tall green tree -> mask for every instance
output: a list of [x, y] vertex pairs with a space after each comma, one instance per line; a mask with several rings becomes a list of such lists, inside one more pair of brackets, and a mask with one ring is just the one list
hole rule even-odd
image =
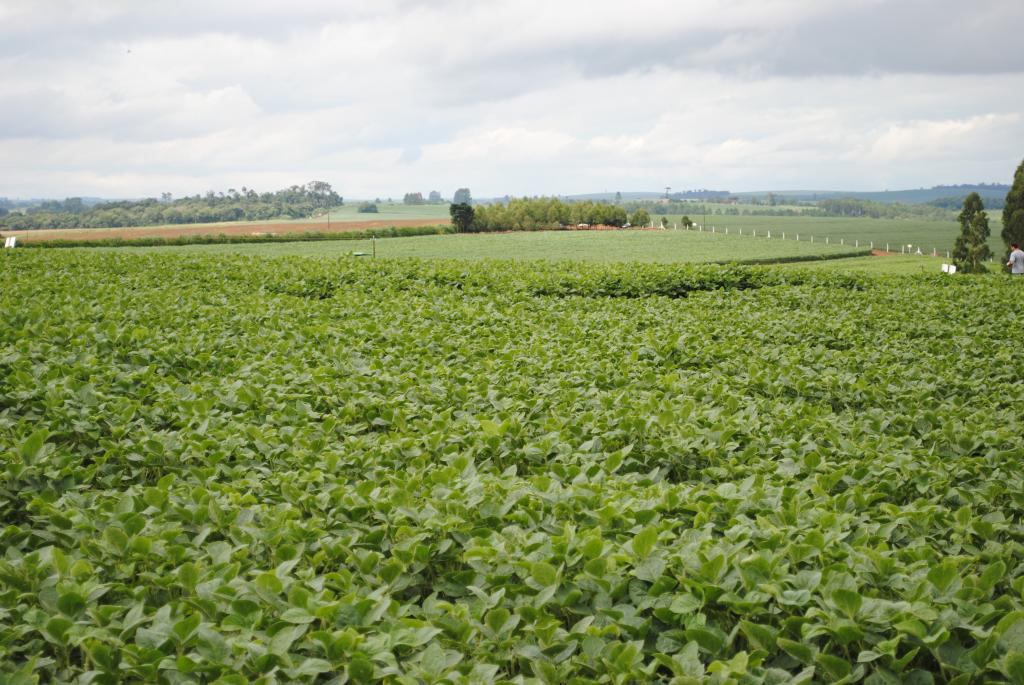
[[1001, 237], [1006, 247], [1007, 256], [1009, 253], [1011, 244], [1024, 245], [1024, 162], [1023, 160], [1016, 170], [1011, 188], [1007, 195], [1002, 217], [1003, 227], [1001, 233]]
[[649, 212], [645, 209], [641, 208], [634, 212], [630, 219], [631, 224], [636, 227], [645, 227], [650, 223], [651, 219]]
[[452, 222], [457, 232], [462, 233], [471, 231], [473, 227], [475, 215], [474, 208], [467, 203], [455, 203], [450, 206], [450, 214]]
[[956, 240], [952, 256], [959, 271], [966, 273], [986, 273], [985, 261], [991, 258], [992, 254], [987, 242], [990, 235], [987, 216], [980, 196], [976, 192], [972, 192], [965, 199], [962, 211], [958, 217], [961, 228], [961, 232]]
[[462, 187], [456, 190], [453, 197], [453, 203], [458, 204], [472, 204], [472, 197], [469, 188]]

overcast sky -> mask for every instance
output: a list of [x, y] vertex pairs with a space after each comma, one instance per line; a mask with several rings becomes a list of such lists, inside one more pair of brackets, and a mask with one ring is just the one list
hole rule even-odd
[[0, 0], [0, 197], [67, 196], [137, 197], [247, 187], [268, 191], [315, 179], [328, 181], [347, 198], [383, 197], [469, 186], [475, 197], [664, 189], [890, 189], [970, 182], [1008, 182], [1024, 151], [1024, 0], [477, 0], [173, 0]]

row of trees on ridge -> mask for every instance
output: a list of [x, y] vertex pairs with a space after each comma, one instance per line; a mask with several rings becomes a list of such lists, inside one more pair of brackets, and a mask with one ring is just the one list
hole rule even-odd
[[511, 199], [508, 203], [471, 206], [467, 203], [454, 203], [450, 211], [456, 229], [460, 232], [524, 231], [565, 228], [583, 224], [621, 227], [632, 221], [635, 225], [645, 225], [651, 220], [647, 210], [639, 210], [630, 218], [625, 208], [613, 204], [588, 201], [567, 203], [553, 197]]
[[160, 199], [154, 198], [139, 200], [106, 202], [88, 206], [79, 198], [72, 198], [62, 201], [49, 201], [23, 212], [12, 212], [0, 219], [0, 227], [11, 230], [53, 228], [96, 228], [175, 224], [183, 224], [306, 218], [343, 204], [343, 199], [326, 181], [312, 181], [304, 185], [296, 185], [274, 192], [259, 193], [254, 190], [242, 187], [241, 191], [230, 189], [226, 194], [210, 191], [205, 194], [174, 199], [166, 192]]

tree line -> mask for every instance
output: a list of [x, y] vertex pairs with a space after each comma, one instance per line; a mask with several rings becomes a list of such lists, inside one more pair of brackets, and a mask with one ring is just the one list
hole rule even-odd
[[512, 199], [505, 203], [471, 206], [465, 203], [454, 203], [451, 210], [453, 222], [459, 232], [526, 231], [563, 228], [583, 224], [621, 227], [629, 222], [626, 209], [612, 204], [589, 201], [567, 203], [552, 197]]
[[[961, 226], [961, 231], [955, 242], [952, 257], [959, 271], [967, 273], [983, 273], [988, 270], [983, 263], [993, 256], [988, 244], [990, 229], [982, 198], [977, 192], [972, 192], [965, 199], [960, 213], [957, 218]], [[1024, 160], [1016, 169], [1013, 182], [1002, 206], [1002, 219], [1003, 227], [1000, 236], [1006, 249], [1007, 258], [1013, 245], [1024, 245]]]
[[22, 212], [12, 212], [0, 218], [0, 228], [15, 230], [54, 228], [111, 228], [154, 225], [209, 223], [308, 218], [329, 208], [343, 204], [343, 199], [326, 181], [312, 181], [304, 185], [296, 185], [274, 192], [259, 193], [243, 186], [241, 190], [229, 189], [227, 193], [210, 191], [205, 194], [174, 199], [166, 192], [159, 198], [106, 202], [88, 206], [79, 198], [71, 198], [61, 201], [48, 201]]
[[[403, 199], [403, 204], [409, 205], [442, 204], [445, 202], [440, 192], [436, 190], [429, 191], [428, 198], [424, 198], [422, 192], [409, 192], [404, 194]], [[464, 187], [456, 190], [453, 197], [453, 203], [458, 204], [463, 203], [468, 204], [472, 203], [470, 190]]]
[[885, 203], [868, 200], [851, 198], [822, 199], [817, 202], [817, 209], [819, 214], [824, 216], [845, 217], [864, 217], [880, 219], [893, 219], [912, 218], [930, 220], [947, 220], [952, 216], [948, 208], [932, 205], [911, 205], [900, 203]]
[[450, 209], [453, 224], [458, 232], [529, 231], [567, 228], [581, 225], [623, 227], [628, 225], [645, 226], [651, 222], [650, 213], [644, 208], [639, 208], [631, 214], [622, 206], [594, 201], [566, 202], [554, 197], [514, 198], [504, 203], [471, 206], [467, 203], [453, 203]]

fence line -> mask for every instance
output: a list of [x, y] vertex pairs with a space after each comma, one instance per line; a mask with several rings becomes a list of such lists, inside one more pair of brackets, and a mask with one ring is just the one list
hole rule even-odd
[[[900, 254], [906, 255], [940, 257], [950, 258], [950, 250], [939, 250], [934, 244], [929, 248], [924, 245], [911, 243], [903, 244], [898, 245]], [[742, 228], [738, 228], [736, 233], [740, 236], [768, 239], [787, 240], [785, 231], [777, 232], [774, 237], [770, 229], [763, 229], [760, 234], [757, 229], [752, 229], [746, 234]], [[707, 227], [702, 224], [694, 223], [689, 226], [684, 225], [682, 230], [704, 232]], [[806, 242], [814, 243], [816, 236], [812, 234], [804, 234], [807, 238]], [[885, 243], [885, 252], [895, 253], [891, 243]], [[867, 247], [872, 250], [876, 249], [874, 240], [866, 241]], [[859, 237], [852, 240], [855, 248], [861, 248]], [[831, 236], [825, 235], [824, 240], [824, 245], [831, 245]], [[710, 225], [710, 233], [719, 233], [717, 225]], [[801, 234], [797, 233], [789, 240], [802, 241]], [[722, 227], [724, 235], [730, 235], [730, 227]], [[839, 245], [845, 246], [845, 237], [840, 237]], [[674, 229], [679, 230], [679, 223], [673, 223]], [[882, 243], [879, 241], [877, 249], [881, 250]], [[994, 261], [994, 257], [990, 257], [989, 262]], [[821, 236], [817, 236], [820, 243]]]

